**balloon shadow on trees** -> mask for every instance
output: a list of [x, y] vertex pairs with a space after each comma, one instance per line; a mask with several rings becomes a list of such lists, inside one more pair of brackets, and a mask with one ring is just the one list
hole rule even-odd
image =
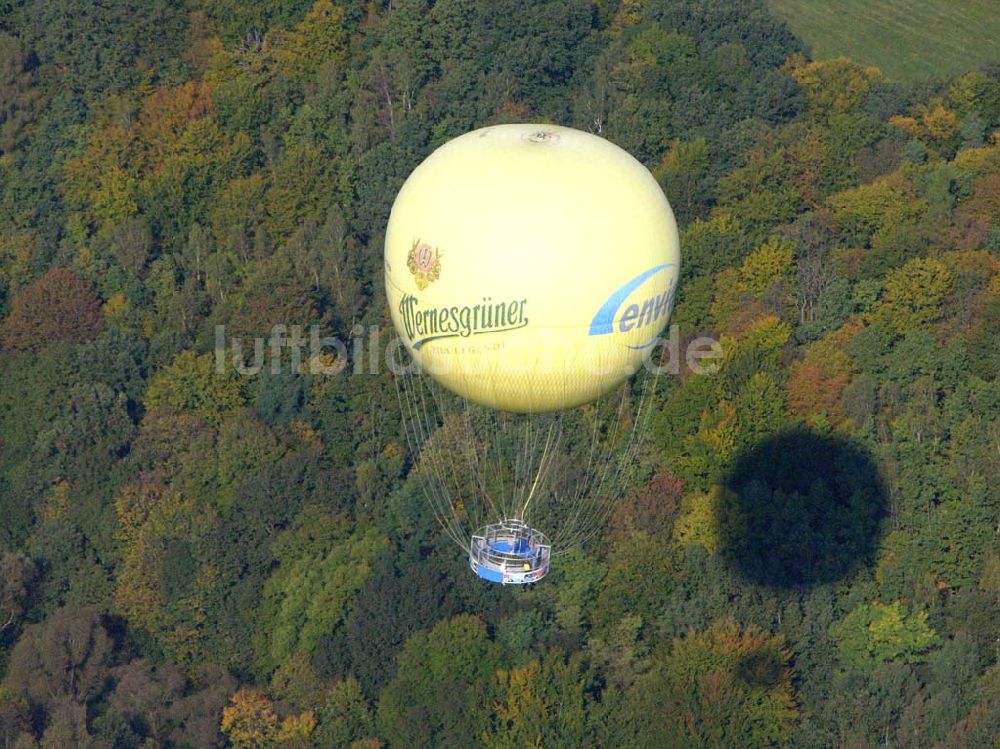
[[742, 454], [724, 479], [725, 490], [717, 507], [721, 552], [741, 578], [776, 589], [806, 587], [842, 579], [860, 566], [873, 563], [886, 509], [886, 494], [883, 481], [873, 459], [863, 447], [841, 437], [815, 434], [801, 428], [767, 438]]

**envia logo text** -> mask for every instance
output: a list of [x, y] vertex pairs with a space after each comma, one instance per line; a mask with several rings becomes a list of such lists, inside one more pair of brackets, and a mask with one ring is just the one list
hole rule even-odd
[[665, 320], [670, 314], [676, 288], [676, 277], [671, 278], [666, 290], [625, 306], [625, 302], [648, 281], [675, 266], [673, 262], [653, 267], [632, 279], [612, 294], [597, 311], [590, 324], [589, 335], [594, 336], [606, 335], [615, 332], [627, 333], [634, 330], [650, 327], [653, 334], [649, 342], [629, 348], [645, 348], [653, 343], [662, 326], [654, 324], [661, 319]]

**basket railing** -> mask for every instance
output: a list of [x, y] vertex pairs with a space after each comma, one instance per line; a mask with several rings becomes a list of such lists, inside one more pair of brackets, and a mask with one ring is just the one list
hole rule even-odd
[[[475, 562], [496, 569], [508, 567], [520, 566], [527, 562], [532, 570], [547, 567], [551, 556], [551, 546], [544, 534], [518, 521], [502, 521], [504, 522], [486, 526], [478, 530], [472, 538], [470, 549], [470, 559]], [[500, 550], [495, 547], [502, 543], [509, 545], [511, 550]], [[522, 543], [527, 547], [524, 551], [515, 549]]]

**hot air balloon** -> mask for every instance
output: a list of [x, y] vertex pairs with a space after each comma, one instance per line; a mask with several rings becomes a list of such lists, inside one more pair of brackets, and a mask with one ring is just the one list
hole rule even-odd
[[673, 306], [680, 262], [677, 226], [670, 205], [649, 171], [621, 148], [593, 134], [554, 125], [518, 124], [487, 127], [457, 137], [437, 149], [412, 172], [397, 195], [386, 230], [384, 264], [387, 296], [393, 325], [423, 376], [403, 375], [397, 379], [407, 432], [421, 469], [430, 476], [426, 499], [447, 532], [467, 553], [472, 570], [486, 580], [508, 584], [535, 582], [548, 573], [552, 559], [598, 532], [620, 484], [636, 457], [648, 414], [648, 377], [640, 388], [634, 380], [659, 340]]

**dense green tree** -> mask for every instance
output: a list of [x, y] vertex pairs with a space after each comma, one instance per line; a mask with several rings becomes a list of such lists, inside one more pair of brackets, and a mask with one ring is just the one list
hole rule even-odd
[[42, 93], [34, 86], [32, 62], [16, 38], [4, 33], [0, 37], [0, 57], [3, 67], [0, 71], [0, 88], [3, 104], [0, 110], [0, 154], [12, 151], [20, 145], [26, 135], [25, 131], [37, 115]]
[[242, 406], [245, 402], [243, 384], [234, 372], [226, 368], [222, 375], [215, 372], [216, 365], [210, 355], [198, 355], [194, 352], [187, 351], [180, 354], [170, 366], [162, 369], [150, 380], [145, 399], [148, 408], [164, 407], [180, 412], [194, 413], [213, 423], [218, 423], [226, 413]]
[[30, 588], [35, 581], [38, 573], [37, 567], [32, 560], [22, 554], [7, 552], [0, 559], [0, 643], [9, 643], [16, 639], [26, 609], [29, 603]]
[[888, 275], [880, 313], [897, 332], [904, 334], [920, 325], [937, 319], [941, 314], [940, 306], [952, 282], [951, 274], [943, 264], [933, 259], [922, 260], [918, 259], [909, 262], [901, 268]]
[[375, 560], [386, 542], [374, 529], [350, 531], [345, 523], [321, 508], [308, 506], [290, 529], [276, 540], [275, 554], [279, 565], [264, 586], [259, 634], [262, 645], [258, 656], [264, 669], [274, 669], [295, 652], [312, 653], [320, 638], [343, 626], [360, 590], [370, 575]]
[[348, 749], [359, 745], [357, 742], [373, 734], [373, 720], [369, 706], [356, 679], [348, 677], [333, 686], [324, 704], [317, 712], [319, 727], [316, 733], [316, 740], [333, 749]]
[[614, 554], [610, 557], [606, 581], [593, 604], [589, 617], [594, 628], [599, 631], [605, 631], [623, 613], [639, 616], [646, 624], [652, 621], [669, 596], [671, 586], [669, 549], [666, 536], [658, 533], [654, 535], [639, 531], [620, 539]]
[[493, 676], [500, 663], [498, 647], [488, 638], [484, 622], [469, 615], [461, 615], [444, 621], [427, 631], [414, 634], [399, 653], [397, 674], [380, 693], [376, 724], [390, 747], [405, 746], [473, 747], [481, 744], [481, 734], [486, 729], [489, 713], [479, 701], [479, 692]]
[[346, 622], [346, 646], [351, 670], [369, 696], [375, 697], [395, 673], [395, 655], [406, 640], [416, 632], [428, 629], [440, 620], [456, 613], [456, 606], [450, 598], [450, 585], [440, 569], [431, 564], [406, 559], [407, 566], [398, 573], [387, 557], [381, 561], [358, 594], [357, 603]]
[[919, 661], [938, 640], [936, 633], [926, 625], [926, 612], [907, 612], [898, 601], [888, 606], [874, 601], [872, 604], [863, 604], [848, 614], [843, 621], [835, 624], [831, 629], [831, 635], [838, 644], [842, 659], [847, 665], [861, 669], [873, 669], [877, 664], [895, 660], [906, 662]]
[[183, 69], [179, 59], [186, 18], [181, 9], [166, 2], [137, 3], [120, 0], [98, 5], [86, 2], [52, 2], [48, 0], [29, 0], [18, 7], [13, 23], [25, 44], [37, 54], [39, 63], [60, 86], [93, 98], [119, 92], [130, 86], [141, 84], [145, 76], [144, 70], [155, 69], [162, 75], [180, 75]]

